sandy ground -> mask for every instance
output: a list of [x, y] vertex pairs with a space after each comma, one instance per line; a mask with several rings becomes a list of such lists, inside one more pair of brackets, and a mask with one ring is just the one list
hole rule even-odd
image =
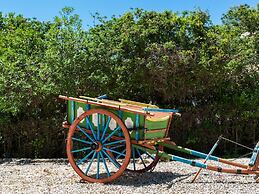
[[[141, 174], [126, 172], [118, 179], [113, 182], [108, 184], [86, 183], [80, 183], [80, 178], [69, 165], [65, 159], [49, 160], [35, 160], [21, 159], [3, 160], [0, 161], [0, 193], [71, 193], [75, 194], [80, 193], [162, 193], [250, 193], [259, 193], [259, 183], [256, 183], [252, 175], [246, 176], [241, 175], [221, 174], [214, 172], [203, 170], [195, 183], [190, 183], [195, 173], [198, 169], [178, 162], [159, 162], [157, 166], [153, 172], [148, 172]], [[248, 159], [239, 159], [238, 161], [246, 164], [248, 163]]]

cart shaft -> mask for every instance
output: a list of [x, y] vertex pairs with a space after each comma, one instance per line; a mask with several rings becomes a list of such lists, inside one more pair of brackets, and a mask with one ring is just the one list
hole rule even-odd
[[[167, 143], [168, 142], [159, 142], [158, 144], [164, 147], [165, 147], [181, 152], [198, 157], [204, 159], [206, 159], [208, 155], [209, 154], [207, 154], [197, 151], [187, 148], [183, 148], [183, 147]], [[234, 166], [241, 168], [247, 169], [247, 165], [236, 163], [222, 158], [211, 155], [209, 155], [208, 160], [219, 162]]]
[[[254, 174], [259, 175], [259, 171], [253, 170], [248, 169], [248, 165], [247, 167], [246, 165], [247, 169], [238, 169], [222, 168], [218, 166], [210, 165], [206, 164], [196, 161], [178, 156], [166, 153], [166, 152], [154, 150], [152, 149], [142, 147], [137, 145], [132, 145], [135, 147], [141, 150], [146, 151], [153, 154], [157, 154], [159, 156], [167, 159], [184, 163], [197, 167], [214, 171], [227, 173], [240, 174]], [[219, 162], [221, 162], [220, 160]]]

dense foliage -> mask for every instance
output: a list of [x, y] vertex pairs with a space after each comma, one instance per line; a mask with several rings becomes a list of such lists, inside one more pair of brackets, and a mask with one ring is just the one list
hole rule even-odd
[[[106, 19], [97, 15], [93, 16], [100, 22], [88, 30], [83, 30], [80, 18], [74, 14], [72, 8], [64, 8], [59, 17], [55, 17], [53, 21], [41, 22], [35, 19], [29, 19], [12, 13], [5, 15], [0, 12], [0, 150], [0, 157], [63, 157], [66, 132], [60, 127], [65, 113], [64, 102], [57, 99], [58, 94], [76, 96], [80, 95], [95, 96], [106, 94], [115, 99], [119, 97], [146, 102], [150, 101], [164, 108], [175, 107], [180, 109], [183, 117], [175, 119], [172, 126], [172, 139], [178, 143], [200, 150], [208, 150], [220, 134], [252, 147], [259, 139], [259, 82], [258, 75], [259, 55], [259, 7], [253, 8], [246, 5], [232, 8], [222, 17], [223, 25], [213, 25], [207, 12], [199, 10], [185, 12], [178, 14], [168, 11], [162, 13], [137, 9], [126, 13], [122, 16]], [[225, 143], [221, 154], [231, 153], [243, 151]]]

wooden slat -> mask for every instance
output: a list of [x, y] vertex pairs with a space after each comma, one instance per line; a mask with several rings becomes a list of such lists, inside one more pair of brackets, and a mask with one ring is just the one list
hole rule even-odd
[[144, 145], [149, 144], [150, 145], [154, 145], [159, 142], [169, 141], [171, 139], [169, 138], [155, 138], [157, 139], [143, 140], [135, 141], [137, 140], [131, 140], [131, 143], [134, 144]]
[[118, 99], [123, 103], [125, 103], [138, 106], [141, 107], [156, 108], [160, 108], [158, 106], [150, 104], [143, 103], [129, 100], [123, 99]]
[[105, 103], [102, 103], [89, 100], [86, 100], [78, 98], [70, 97], [59, 95], [59, 98], [62, 99], [66, 100], [70, 100], [83, 103], [87, 104], [91, 104], [105, 107], [114, 109], [119, 110], [131, 112], [137, 114], [152, 116], [155, 114], [145, 112], [145, 111], [135, 109], [131, 108], [118, 106]]
[[105, 103], [113, 105], [122, 106], [126, 106], [127, 104], [112, 100], [104, 99], [93, 98], [84, 96], [78, 96], [81, 98], [94, 101], [98, 102]]
[[166, 129], [157, 129], [155, 130], [146, 130], [145, 133], [147, 134], [161, 132], [166, 132]]
[[79, 97], [84, 99], [93, 101], [100, 102], [103, 100], [101, 99], [95, 98], [84, 96], [79, 96]]

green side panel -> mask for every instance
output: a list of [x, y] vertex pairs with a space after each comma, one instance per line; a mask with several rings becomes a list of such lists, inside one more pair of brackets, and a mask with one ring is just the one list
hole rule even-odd
[[[74, 108], [75, 112], [75, 118], [76, 118], [82, 114], [87, 110], [86, 105], [87, 104], [76, 102], [75, 105], [75, 110]], [[87, 125], [86, 119], [85, 119], [81, 121], [79, 125], [82, 127], [86, 127]], [[90, 118], [91, 120], [91, 117]]]
[[141, 129], [130, 131], [130, 135], [131, 139], [135, 139], [134, 140], [136, 139], [136, 134], [138, 130], [138, 134], [139, 140], [143, 140], [144, 138], [144, 129], [145, 128]]
[[[165, 136], [165, 132], [148, 133], [144, 133], [145, 118], [143, 115], [139, 115], [139, 118], [138, 125], [136, 119], [137, 117], [135, 113], [128, 112], [124, 111], [114, 110], [116, 109], [107, 108], [102, 106], [90, 105], [83, 103], [78, 102], [74, 102], [69, 100], [67, 104], [67, 120], [69, 124], [72, 124], [75, 118], [76, 118], [81, 114], [86, 111], [87, 111], [87, 107], [91, 106], [90, 107], [90, 109], [96, 108], [103, 109], [107, 110], [113, 113], [119, 117], [122, 117], [122, 120], [127, 128], [129, 129], [130, 133], [131, 139], [135, 139], [138, 130], [138, 134], [139, 140], [147, 139], [151, 139], [162, 138]], [[152, 121], [146, 120], [146, 130], [166, 129], [169, 121], [169, 119], [165, 119], [167, 120], [157, 121]], [[85, 128], [89, 128], [87, 124], [86, 119], [85, 119], [78, 125]], [[90, 116], [89, 119], [92, 123], [93, 119], [92, 116]], [[108, 132], [111, 132], [113, 130], [108, 129]], [[108, 117], [105, 117], [105, 121], [107, 121]], [[92, 126], [96, 129], [98, 128], [94, 126]], [[102, 125], [102, 120], [101, 123]]]
[[[166, 119], [158, 121], [151, 121], [146, 119], [146, 126], [147, 130], [153, 130], [166, 129], [170, 120], [170, 118], [169, 118], [167, 119]], [[149, 139], [164, 138], [165, 136], [166, 131], [157, 131], [159, 132], [149, 133], [145, 133], [145, 139]]]
[[67, 120], [69, 124], [72, 124], [73, 120], [72, 122], [72, 101], [69, 100], [67, 104]]
[[158, 129], [166, 129], [169, 121], [169, 117], [168, 119], [161, 121], [154, 121], [146, 120], [146, 126], [147, 130]]
[[148, 139], [149, 139], [164, 138], [165, 134], [165, 132], [164, 131], [160, 131], [160, 132], [149, 133], [145, 133], [145, 138]]
[[164, 138], [165, 136], [165, 131], [160, 131], [152, 133], [144, 133], [145, 130], [143, 129], [138, 129], [138, 130], [134, 130], [130, 132], [131, 139], [134, 139], [135, 141], [136, 137], [136, 132], [138, 131], [138, 135], [140, 139], [141, 140], [145, 139], [150, 140], [148, 139]]
[[[107, 108], [102, 106], [90, 105], [84, 104], [86, 103], [74, 102], [69, 100], [67, 106], [67, 119], [69, 124], [72, 124], [74, 119], [84, 112], [87, 111], [87, 106], [90, 106], [90, 109], [96, 108], [108, 110], [108, 111], [113, 113], [119, 117], [122, 117], [122, 120], [128, 129], [137, 129], [136, 114], [134, 113], [123, 111], [116, 110], [111, 108]], [[138, 128], [144, 128], [144, 118], [146, 118], [142, 115], [139, 115]], [[85, 119], [79, 124], [82, 128], [83, 127], [87, 128], [87, 123]], [[89, 118], [91, 122], [92, 120], [92, 116], [90, 116]], [[104, 119], [107, 120], [107, 118]], [[74, 107], [73, 106], [74, 103]]]

